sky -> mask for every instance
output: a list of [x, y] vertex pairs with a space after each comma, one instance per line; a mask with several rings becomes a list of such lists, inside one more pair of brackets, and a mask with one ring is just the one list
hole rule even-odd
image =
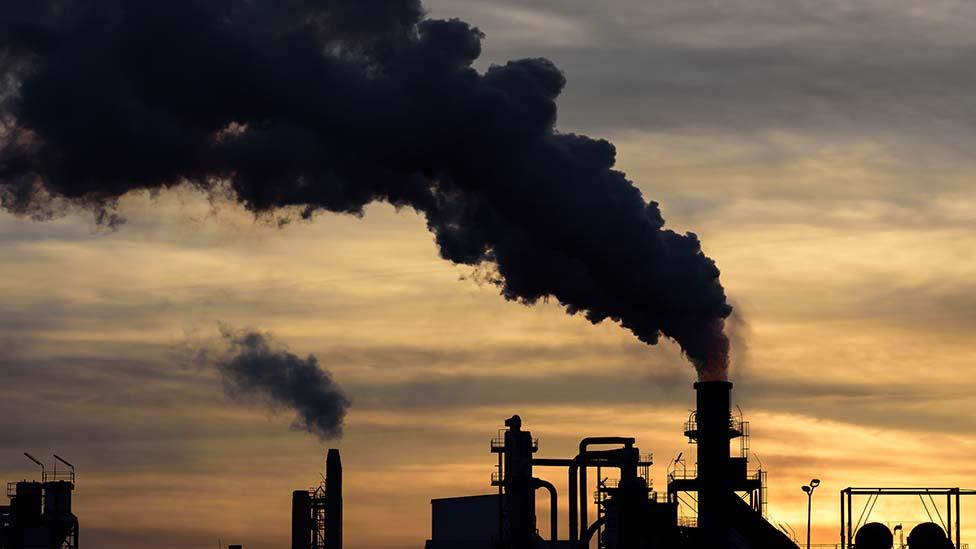
[[[610, 321], [596, 327], [548, 302], [529, 307], [505, 301], [470, 268], [442, 261], [423, 218], [411, 210], [372, 204], [363, 216], [324, 214], [282, 226], [184, 187], [151, 196], [133, 192], [119, 203], [127, 222], [116, 230], [97, 225], [89, 212], [73, 211], [43, 223], [0, 211], [0, 412], [4, 418], [0, 478], [13, 481], [36, 474], [21, 452], [66, 457], [79, 468], [75, 504], [86, 545], [114, 549], [138, 544], [154, 549], [240, 543], [251, 549], [287, 547], [291, 491], [318, 484], [327, 447], [340, 447], [345, 471], [345, 540], [350, 549], [418, 548], [429, 535], [431, 498], [491, 492], [489, 440], [514, 412], [540, 440], [540, 456], [568, 456], [584, 435], [635, 436], [642, 451], [654, 453], [653, 481], [663, 491], [668, 462], [687, 448], [681, 428], [694, 402], [692, 369], [673, 343], [646, 346]], [[432, 18], [462, 18], [485, 32], [479, 70], [512, 58], [545, 56], [563, 70], [569, 83], [559, 100], [558, 130], [608, 138], [617, 145], [617, 164], [661, 210], [671, 229], [698, 233], [736, 310], [730, 325], [736, 402], [752, 425], [751, 458], [769, 471], [769, 519], [802, 531], [807, 501], [799, 486], [816, 477], [824, 481], [813, 497], [813, 542], [836, 543], [839, 524], [838, 491], [847, 486], [895, 485], [976, 487], [975, 449], [976, 269], [976, 161], [969, 145], [976, 136], [976, 85], [971, 68], [976, 6], [967, 2], [741, 0], [724, 2], [528, 0], [436, 0], [425, 3]], [[215, 370], [186, 363], [186, 351], [219, 343], [221, 326], [267, 332], [298, 356], [315, 355], [352, 400], [342, 440], [326, 442], [292, 427], [293, 415], [228, 397]], [[907, 523], [927, 520], [919, 501], [879, 502], [871, 519]], [[964, 541], [976, 534], [964, 503]]]

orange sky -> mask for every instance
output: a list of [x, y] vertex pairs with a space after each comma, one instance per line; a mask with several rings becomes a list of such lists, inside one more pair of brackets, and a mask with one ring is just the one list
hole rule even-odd
[[[290, 491], [318, 483], [326, 446], [341, 447], [345, 469], [345, 544], [352, 549], [417, 548], [428, 537], [430, 498], [490, 492], [488, 440], [513, 412], [540, 438], [542, 456], [568, 456], [583, 435], [635, 435], [642, 450], [655, 453], [654, 481], [663, 491], [666, 464], [686, 447], [681, 427], [693, 402], [693, 372], [670, 342], [647, 348], [619, 327], [567, 316], [553, 302], [529, 308], [502, 300], [493, 286], [479, 285], [469, 270], [439, 260], [431, 236], [417, 214], [374, 204], [363, 218], [327, 215], [279, 228], [183, 188], [157, 197], [128, 196], [119, 207], [129, 222], [115, 233], [94, 227], [89, 214], [74, 212], [44, 223], [0, 213], [0, 366], [0, 409], [8, 422], [0, 449], [0, 479], [15, 480], [35, 473], [21, 453], [64, 455], [78, 466], [77, 509], [85, 542], [100, 549], [210, 547], [219, 539], [261, 549], [288, 545]], [[600, 93], [625, 89], [647, 99], [646, 109], [668, 109], [630, 73], [653, 70], [635, 60], [576, 67], [584, 50], [614, 54], [610, 17], [544, 3], [536, 8], [441, 0], [432, 4], [433, 16], [462, 16], [485, 29], [488, 60], [542, 52], [568, 68], [569, 85], [559, 128], [610, 137], [618, 146], [618, 163], [650, 199], [659, 200], [669, 228], [698, 232], [737, 310], [734, 332], [736, 400], [752, 424], [752, 449], [769, 471], [771, 520], [803, 531], [807, 500], [799, 487], [813, 477], [824, 479], [814, 503], [814, 543], [837, 542], [839, 489], [852, 485], [976, 486], [976, 432], [973, 329], [976, 325], [976, 194], [971, 183], [976, 163], [968, 152], [942, 145], [964, 131], [948, 122], [920, 133], [896, 124], [822, 126], [807, 119], [752, 127], [656, 124], [635, 113], [601, 115]], [[214, 372], [177, 366], [179, 348], [216, 339], [219, 324], [269, 331], [299, 355], [315, 354], [353, 398], [344, 439], [331, 445], [289, 428], [291, 417], [229, 401]], [[871, 519], [907, 523], [925, 519], [920, 503], [908, 500], [878, 504]], [[729, 29], [697, 20], [702, 46], [729, 38]], [[953, 29], [952, 16], [911, 13], [922, 29]], [[975, 503], [964, 502], [964, 542], [976, 537]], [[681, 18], [667, 10], [651, 15], [624, 1], [621, 14]], [[788, 39], [824, 38], [800, 24]], [[768, 22], [769, 41], [784, 40]]]

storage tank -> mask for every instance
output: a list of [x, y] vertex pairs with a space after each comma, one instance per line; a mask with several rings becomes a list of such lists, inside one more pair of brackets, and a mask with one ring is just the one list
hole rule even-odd
[[908, 545], [910, 549], [952, 549], [953, 545], [948, 539], [945, 532], [941, 526], [932, 522], [925, 522], [914, 527], [908, 537]]
[[43, 483], [44, 497], [44, 516], [51, 516], [71, 514], [71, 495], [73, 488], [73, 483], [66, 481], [52, 481]]
[[855, 536], [855, 546], [858, 549], [891, 549], [893, 546], [893, 534], [884, 524], [876, 522], [866, 524], [858, 530]]
[[42, 497], [42, 483], [34, 481], [21, 481], [16, 484], [15, 497], [12, 502], [11, 509], [15, 520], [20, 527], [35, 526], [41, 523]]

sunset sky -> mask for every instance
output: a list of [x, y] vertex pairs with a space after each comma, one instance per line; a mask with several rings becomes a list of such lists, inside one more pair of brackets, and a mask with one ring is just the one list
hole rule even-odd
[[[290, 540], [290, 491], [318, 484], [327, 447], [340, 447], [345, 471], [345, 544], [348, 549], [417, 549], [430, 535], [430, 498], [491, 492], [489, 440], [514, 412], [540, 440], [540, 456], [567, 457], [584, 435], [635, 436], [642, 451], [654, 453], [653, 481], [663, 492], [667, 463], [687, 447], [681, 427], [694, 403], [694, 370], [670, 341], [647, 347], [611, 321], [595, 326], [551, 302], [529, 307], [505, 301], [471, 269], [442, 260], [421, 215], [373, 203], [362, 217], [324, 213], [280, 227], [228, 201], [212, 201], [190, 188], [129, 194], [118, 205], [127, 222], [115, 231], [95, 224], [89, 211], [71, 210], [44, 222], [0, 210], [0, 393], [0, 480], [15, 481], [37, 473], [22, 453], [64, 456], [78, 467], [75, 503], [85, 547], [212, 548], [220, 540], [253, 549], [285, 548]], [[610, 139], [617, 146], [617, 165], [661, 210], [671, 229], [698, 233], [706, 254], [715, 259], [735, 313], [730, 322], [736, 402], [752, 425], [751, 449], [768, 471], [770, 522], [805, 529], [806, 497], [799, 487], [815, 476], [824, 482], [813, 497], [813, 543], [838, 542], [840, 489], [849, 486], [976, 486], [976, 236], [976, 72], [976, 4], [961, 0], [735, 1], [427, 0], [430, 17], [464, 19], [486, 33], [478, 69], [513, 58], [546, 56], [563, 70], [569, 82], [559, 101], [558, 130]], [[186, 364], [186, 351], [218, 344], [221, 326], [267, 332], [298, 356], [315, 355], [352, 399], [342, 440], [330, 442], [291, 428], [293, 414], [230, 399], [213, 369]], [[919, 501], [879, 502], [871, 519], [906, 524], [928, 520]], [[963, 503], [963, 542], [976, 543], [976, 501]], [[546, 507], [540, 494], [540, 525], [546, 535]], [[566, 478], [547, 471], [543, 474], [563, 488]]]

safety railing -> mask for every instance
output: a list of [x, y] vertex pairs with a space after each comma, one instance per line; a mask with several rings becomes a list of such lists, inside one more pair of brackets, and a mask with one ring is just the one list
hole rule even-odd
[[697, 527], [697, 517], [693, 517], [679, 516], [678, 519], [678, 526], [681, 527], [693, 528]]
[[[504, 436], [492, 438], [490, 444], [490, 448], [492, 452], [504, 451], [506, 447]], [[534, 452], [538, 451], [539, 447], [539, 438], [531, 438], [531, 450]]]
[[674, 480], [678, 480], [691, 479], [697, 478], [697, 467], [693, 466], [689, 468], [683, 468], [671, 470], [668, 474], [668, 478], [669, 482]]
[[45, 470], [42, 474], [42, 478], [43, 482], [60, 482], [58, 481], [69, 482], [74, 485], [75, 479], [75, 473], [71, 470], [53, 470], [49, 471]]
[[490, 481], [492, 486], [498, 486], [504, 482], [504, 475], [500, 471], [496, 470], [491, 473], [490, 477]]
[[[729, 428], [735, 436], [742, 436], [744, 431], [748, 431], [748, 422], [737, 416], [730, 416], [729, 424]], [[697, 433], [697, 412], [692, 412], [688, 419], [684, 424], [684, 430], [686, 434]]]

